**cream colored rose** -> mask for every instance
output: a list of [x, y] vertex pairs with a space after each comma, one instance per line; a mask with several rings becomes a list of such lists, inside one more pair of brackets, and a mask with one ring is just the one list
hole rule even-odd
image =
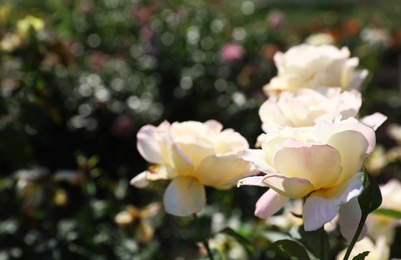
[[246, 139], [238, 133], [231, 129], [222, 130], [222, 126], [218, 121], [210, 120], [204, 123], [193, 121], [170, 123], [166, 121], [156, 127], [149, 125], [142, 127], [137, 134], [137, 148], [144, 159], [153, 164], [148, 170], [133, 178], [131, 184], [138, 187], [145, 187], [148, 181], [160, 179], [172, 179], [164, 194], [164, 205], [167, 213], [181, 216], [186, 216], [199, 211], [205, 206], [206, 201], [204, 185], [220, 189], [227, 189], [235, 186], [239, 179], [256, 173], [250, 163], [241, 158], [242, 150], [249, 148]]
[[275, 64], [278, 70], [278, 75], [272, 79], [264, 88], [265, 93], [269, 96], [275, 96], [285, 90], [294, 92], [301, 88], [310, 88], [315, 89], [319, 87], [339, 87], [343, 90], [359, 89], [367, 75], [367, 70], [363, 70], [357, 71], [356, 68], [359, 63], [359, 59], [355, 57], [351, 58], [348, 48], [344, 47], [340, 49], [331, 45], [314, 46], [305, 44], [301, 44], [290, 48], [286, 53], [277, 52], [274, 57]]
[[312, 126], [323, 119], [333, 121], [339, 114], [344, 119], [351, 117], [357, 117], [360, 108], [362, 103], [361, 95], [359, 91], [355, 90], [341, 92], [341, 88], [321, 88], [315, 89], [302, 88], [295, 92], [283, 91], [278, 97], [274, 96], [266, 100], [259, 109], [259, 115], [262, 122], [262, 128], [264, 132], [268, 132], [272, 128], [282, 125], [293, 127], [301, 127]]
[[263, 135], [262, 149], [249, 149], [244, 152], [244, 159], [250, 161], [257, 169], [267, 175], [261, 176], [248, 177], [239, 181], [238, 185], [253, 185], [271, 188], [257, 201], [255, 214], [262, 218], [267, 218], [275, 214], [290, 199], [306, 198], [302, 213], [304, 225], [306, 231], [316, 230], [333, 219], [339, 213], [339, 223], [343, 236], [350, 240], [356, 229], [360, 219], [361, 213], [358, 205], [357, 198], [363, 189], [361, 168], [364, 161], [373, 150], [375, 146], [375, 131], [352, 117], [342, 121], [323, 121], [310, 128], [300, 128], [282, 127]]

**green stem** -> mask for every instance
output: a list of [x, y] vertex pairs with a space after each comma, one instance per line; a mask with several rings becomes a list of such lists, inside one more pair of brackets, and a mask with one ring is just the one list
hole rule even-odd
[[365, 223], [367, 216], [367, 214], [362, 213], [361, 219], [358, 225], [358, 227], [355, 234], [354, 235], [351, 241], [349, 246], [348, 247], [345, 255], [343, 259], [344, 260], [348, 260], [349, 257], [353, 248], [357, 241]]
[[193, 215], [193, 219], [194, 218], [197, 224], [198, 230], [200, 234], [202, 241], [207, 251], [209, 259], [212, 260], [213, 260], [213, 256], [209, 246], [208, 242], [203, 234], [202, 229], [202, 227], [199, 219], [196, 214], [195, 212]]
[[319, 229], [320, 245], [320, 259], [322, 260], [326, 259], [325, 248], [325, 241], [324, 237], [325, 233], [324, 226], [323, 226]]

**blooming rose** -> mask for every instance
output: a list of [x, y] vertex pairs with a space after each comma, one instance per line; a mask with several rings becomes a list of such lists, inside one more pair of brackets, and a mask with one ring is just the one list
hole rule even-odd
[[359, 91], [355, 90], [341, 92], [341, 88], [319, 88], [315, 90], [306, 88], [302, 88], [294, 92], [284, 91], [278, 96], [272, 96], [263, 103], [259, 110], [259, 115], [262, 122], [262, 129], [266, 132], [275, 127], [280, 125], [284, 125], [294, 127], [299, 127], [312, 126], [320, 120], [325, 119], [332, 121], [340, 114], [344, 120], [349, 117], [356, 117], [358, 113], [362, 103], [361, 95]]
[[192, 121], [170, 123], [165, 121], [157, 127], [147, 125], [141, 128], [137, 135], [137, 148], [143, 158], [154, 165], [131, 180], [131, 184], [138, 187], [143, 187], [150, 181], [160, 179], [172, 179], [165, 192], [163, 200], [166, 212], [179, 216], [186, 216], [199, 211], [205, 206], [206, 200], [204, 185], [220, 189], [227, 189], [235, 186], [238, 180], [255, 173], [251, 164], [241, 158], [242, 150], [249, 148], [246, 139], [232, 129], [222, 130], [222, 126], [218, 121], [210, 120], [204, 123]]
[[342, 234], [350, 241], [360, 220], [361, 212], [357, 202], [357, 198], [363, 189], [362, 179], [363, 173], [359, 172], [365, 159], [373, 150], [375, 146], [375, 131], [352, 117], [342, 121], [323, 121], [310, 128], [298, 128], [284, 127], [273, 130], [262, 136], [262, 149], [249, 149], [244, 151], [243, 158], [251, 162], [255, 167], [267, 175], [244, 178], [238, 182], [238, 186], [245, 185], [253, 185], [271, 188], [257, 201], [255, 215], [262, 218], [268, 218], [277, 212], [290, 199], [307, 198], [303, 207], [303, 215], [304, 227], [306, 231], [317, 230], [335, 217], [339, 213], [339, 222]]
[[[376, 214], [369, 214], [366, 223], [369, 228], [369, 232], [368, 233], [372, 238], [377, 239], [382, 236], [388, 244], [392, 244], [394, 239], [395, 233], [395, 228], [401, 225], [401, 220], [399, 219], [388, 216]], [[382, 197], [382, 203], [379, 208], [382, 209], [390, 209], [394, 210], [401, 211], [401, 203], [400, 199], [401, 195], [401, 182], [397, 179], [392, 179], [385, 184], [380, 186]]]
[[350, 59], [350, 51], [345, 47], [339, 49], [331, 45], [314, 46], [305, 44], [301, 44], [291, 48], [285, 53], [277, 52], [274, 57], [275, 64], [278, 70], [278, 75], [271, 80], [264, 88], [265, 93], [270, 96], [274, 96], [285, 90], [294, 92], [300, 88], [310, 88], [315, 89], [319, 87], [339, 87], [343, 90], [358, 89], [367, 75], [367, 70], [355, 71], [360, 61], [355, 57]]

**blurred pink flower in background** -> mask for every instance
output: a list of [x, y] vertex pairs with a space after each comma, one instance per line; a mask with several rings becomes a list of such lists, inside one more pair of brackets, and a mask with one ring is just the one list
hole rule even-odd
[[268, 13], [267, 18], [266, 17], [269, 26], [275, 28], [279, 28], [285, 25], [286, 23], [286, 17], [284, 13], [282, 11], [278, 10], [273, 10]]
[[105, 65], [107, 60], [108, 60], [108, 55], [104, 54], [106, 53], [99, 52], [95, 52], [91, 54], [88, 61], [88, 64], [91, 70], [99, 70], [103, 68], [104, 68]]
[[229, 62], [234, 62], [240, 60], [243, 56], [245, 51], [241, 45], [234, 43], [230, 43], [223, 46], [220, 51], [220, 57], [222, 61]]
[[115, 120], [111, 128], [111, 131], [114, 136], [121, 137], [130, 137], [134, 130], [134, 122], [132, 118], [130, 116], [126, 115], [119, 115]]

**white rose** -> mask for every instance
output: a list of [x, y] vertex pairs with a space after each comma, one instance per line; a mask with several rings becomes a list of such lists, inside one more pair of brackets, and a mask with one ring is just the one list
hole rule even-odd
[[375, 146], [375, 133], [373, 129], [353, 118], [337, 122], [323, 121], [310, 128], [300, 128], [282, 127], [263, 135], [262, 149], [249, 149], [244, 151], [244, 159], [249, 161], [259, 170], [266, 174], [262, 176], [256, 176], [244, 178], [238, 182], [238, 186], [245, 185], [253, 185], [271, 188], [261, 196], [256, 205], [255, 215], [264, 218], [270, 217], [280, 210], [289, 199], [300, 199], [306, 197], [303, 212], [304, 227], [306, 231], [317, 230], [332, 219], [339, 213], [339, 223], [343, 236], [350, 241], [359, 223], [361, 211], [358, 205], [357, 198], [363, 189], [361, 168], [364, 161], [373, 150]]
[[367, 75], [367, 70], [356, 71], [356, 68], [359, 63], [359, 59], [355, 57], [351, 59], [349, 49], [345, 47], [340, 49], [331, 45], [314, 46], [305, 44], [301, 44], [291, 48], [285, 53], [277, 52], [274, 57], [275, 64], [278, 70], [278, 75], [272, 79], [264, 88], [265, 93], [270, 96], [274, 96], [285, 90], [294, 92], [301, 88], [310, 88], [315, 89], [319, 87], [340, 87], [342, 90], [359, 89]]
[[157, 127], [147, 125], [141, 128], [137, 135], [137, 148], [144, 159], [153, 164], [148, 170], [138, 175], [131, 180], [131, 184], [140, 188], [146, 186], [148, 181], [163, 179], [172, 179], [164, 194], [164, 205], [167, 213], [179, 216], [186, 216], [199, 211], [205, 206], [206, 201], [205, 186], [209, 186], [218, 189], [227, 189], [235, 186], [239, 179], [256, 173], [250, 163], [242, 159], [242, 150], [249, 148], [248, 141], [238, 133], [231, 129], [222, 130], [222, 126], [218, 121], [210, 120], [204, 123], [193, 121], [169, 123], [165, 121]]
[[266, 132], [277, 126], [283, 125], [293, 127], [301, 127], [312, 126], [323, 119], [333, 121], [339, 114], [344, 119], [351, 117], [356, 117], [358, 113], [362, 103], [361, 95], [359, 91], [355, 90], [341, 92], [341, 88], [319, 88], [315, 90], [306, 88], [302, 88], [294, 92], [284, 91], [277, 97], [273, 96], [266, 100], [259, 109], [259, 115], [262, 122], [262, 129]]

